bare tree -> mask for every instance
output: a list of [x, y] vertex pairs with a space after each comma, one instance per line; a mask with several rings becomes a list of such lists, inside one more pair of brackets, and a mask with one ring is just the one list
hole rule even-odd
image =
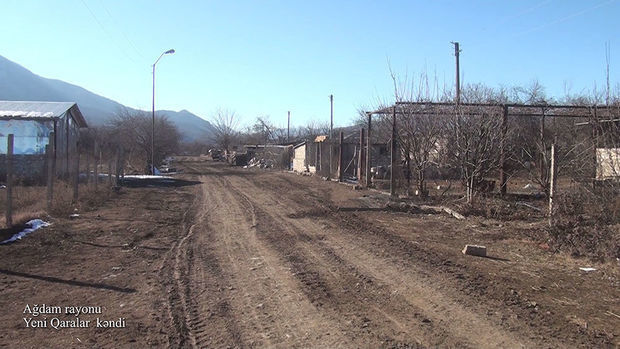
[[[121, 145], [128, 153], [128, 159], [134, 163], [143, 163], [146, 169], [150, 168], [152, 128], [152, 117], [144, 111], [139, 111], [126, 109], [122, 109], [117, 113], [116, 117], [110, 124], [111, 137], [117, 145]], [[180, 135], [177, 128], [169, 121], [165, 115], [158, 115], [155, 120], [155, 130], [154, 155], [155, 165], [159, 164], [165, 157], [175, 153], [178, 149]]]
[[[467, 112], [462, 106], [455, 106], [455, 112], [446, 118], [445, 129], [445, 146], [442, 151], [449, 166], [459, 170], [466, 192], [466, 198], [468, 203], [472, 202], [475, 195], [485, 184], [485, 178], [498, 170], [501, 164], [497, 151], [500, 147], [502, 134], [502, 108], [474, 107], [467, 107]], [[461, 99], [466, 103], [479, 103], [496, 104], [505, 102], [507, 98], [503, 89], [498, 91], [480, 84], [468, 85], [462, 89]]]
[[212, 123], [215, 129], [214, 140], [217, 144], [225, 150], [228, 151], [231, 145], [238, 134], [237, 127], [238, 129], [239, 120], [238, 116], [232, 111], [224, 109], [218, 109], [212, 117]]
[[[423, 196], [427, 196], [426, 181], [426, 173], [430, 167], [436, 164], [438, 147], [443, 136], [443, 124], [444, 118], [440, 115], [426, 113], [422, 111], [423, 107], [402, 104], [396, 111], [397, 119], [397, 141], [399, 150], [403, 160], [404, 171], [408, 189], [411, 184], [411, 174], [415, 174], [419, 193]], [[441, 95], [434, 89], [438, 88], [437, 83], [431, 84], [427, 74], [421, 74], [417, 82], [412, 78], [410, 82], [406, 76], [402, 81], [390, 70], [394, 88], [394, 97], [396, 102], [422, 102], [429, 101]], [[391, 116], [383, 113], [376, 134], [391, 138]]]

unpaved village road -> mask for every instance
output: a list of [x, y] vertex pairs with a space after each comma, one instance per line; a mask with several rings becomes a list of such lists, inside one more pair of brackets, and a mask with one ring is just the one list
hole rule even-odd
[[[367, 197], [379, 194], [289, 173], [240, 169], [209, 161], [187, 161], [179, 165], [192, 185], [167, 188], [130, 188], [113, 203], [83, 215], [82, 221], [56, 221], [43, 238], [41, 233], [1, 249], [3, 264], [0, 274], [2, 301], [0, 347], [109, 347], [242, 348], [248, 347], [311, 348], [471, 347], [475, 348], [618, 347], [620, 333], [618, 267], [612, 264], [597, 265], [597, 273], [583, 273], [577, 268], [587, 262], [551, 254], [514, 232], [516, 228], [489, 221], [470, 219], [465, 223], [443, 215], [416, 215], [386, 211]], [[25, 329], [23, 309], [27, 303], [100, 305], [111, 318], [126, 317], [126, 329]], [[494, 258], [469, 257], [459, 253], [465, 243], [487, 243]]]

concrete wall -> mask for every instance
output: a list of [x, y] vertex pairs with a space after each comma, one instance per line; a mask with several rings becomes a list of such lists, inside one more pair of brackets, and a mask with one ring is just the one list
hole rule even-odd
[[297, 172], [305, 172], [306, 170], [306, 152], [307, 144], [304, 144], [294, 149], [293, 166], [293, 170]]

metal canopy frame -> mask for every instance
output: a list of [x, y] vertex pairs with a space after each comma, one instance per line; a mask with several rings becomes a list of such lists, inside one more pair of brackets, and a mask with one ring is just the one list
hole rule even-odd
[[506, 109], [508, 116], [551, 117], [586, 118], [594, 116], [598, 118], [612, 118], [617, 117], [620, 113], [620, 109], [614, 106], [596, 105], [587, 106], [585, 105], [558, 105], [548, 104], [486, 103], [462, 103], [458, 104], [446, 102], [396, 102], [394, 105], [366, 113], [372, 115], [389, 115], [393, 113], [395, 108], [397, 114], [444, 115], [460, 114], [465, 115], [498, 114], [503, 114]]
[[[501, 165], [499, 171], [500, 192], [502, 196], [506, 194], [507, 182], [505, 147], [508, 116], [539, 117], [543, 120], [547, 117], [576, 118], [586, 118], [591, 120], [585, 123], [575, 123], [576, 126], [606, 122], [618, 122], [620, 113], [620, 106], [616, 105], [611, 106], [603, 105], [565, 105], [543, 104], [493, 103], [462, 103], [440, 102], [412, 102], [402, 101], [390, 106], [366, 113], [368, 119], [367, 140], [371, 139], [372, 115], [392, 115], [392, 135], [391, 158], [392, 168], [395, 168], [396, 143], [395, 136], [397, 115], [495, 115], [502, 118], [501, 134], [502, 134], [499, 152]], [[366, 147], [366, 160], [365, 183], [366, 187], [371, 187], [371, 178], [370, 174], [372, 158], [368, 140]], [[391, 196], [395, 197], [394, 171], [391, 171], [390, 192]]]

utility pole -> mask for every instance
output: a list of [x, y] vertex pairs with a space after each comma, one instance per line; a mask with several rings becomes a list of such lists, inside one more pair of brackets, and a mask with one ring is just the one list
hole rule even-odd
[[396, 196], [396, 178], [395, 173], [397, 165], [396, 164], [398, 156], [396, 146], [397, 148], [396, 139], [396, 104], [391, 111], [393, 112], [392, 119], [392, 133], [390, 159], [391, 160], [390, 183], [390, 197], [393, 198]]
[[329, 173], [328, 178], [331, 178], [332, 171], [332, 167], [333, 159], [332, 160], [333, 146], [333, 94], [330, 94], [329, 99], [330, 97], [330, 124], [329, 145]]
[[456, 104], [459, 105], [460, 103], [460, 72], [459, 59], [459, 55], [460, 51], [458, 42], [451, 42], [454, 46], [455, 50], [456, 64]]
[[287, 130], [287, 142], [290, 141], [290, 111], [288, 111], [288, 115]]
[[372, 149], [371, 128], [371, 123], [372, 113], [368, 112], [367, 115], [368, 123], [367, 134], [366, 157], [366, 163], [365, 161], [366, 169], [366, 186], [368, 189], [371, 185], [371, 153]]

